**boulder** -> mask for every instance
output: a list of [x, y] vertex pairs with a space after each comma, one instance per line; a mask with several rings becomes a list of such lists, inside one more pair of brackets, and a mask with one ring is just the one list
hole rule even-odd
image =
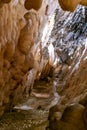
[[[53, 113], [52, 109], [53, 111], [52, 107], [50, 113], [51, 117], [49, 119], [50, 121], [49, 126], [51, 130], [86, 130], [86, 124], [85, 126], [84, 122], [83, 118], [82, 118], [85, 111], [85, 107], [83, 105], [77, 104], [72, 104], [70, 105], [69, 105], [65, 108], [63, 114], [62, 112], [62, 117], [61, 115], [59, 111], [58, 112], [58, 107], [56, 105], [56, 108], [55, 108]], [[56, 111], [57, 109], [57, 112], [54, 111]]]

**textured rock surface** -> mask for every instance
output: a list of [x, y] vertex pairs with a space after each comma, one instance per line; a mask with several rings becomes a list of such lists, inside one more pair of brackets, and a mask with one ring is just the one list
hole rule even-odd
[[33, 8], [36, 10], [40, 9], [40, 8], [42, 4], [42, 0], [37, 0], [37, 2], [36, 2], [33, 0], [25, 0], [25, 8], [29, 10]]
[[[55, 49], [56, 57], [59, 57], [58, 64], [58, 68], [55, 69], [54, 75], [56, 78], [55, 80], [56, 84], [57, 92], [60, 93], [61, 97], [59, 101], [56, 106], [55, 106], [50, 109], [49, 118], [50, 123], [49, 126], [51, 130], [71, 130], [69, 129], [76, 130], [82, 130], [80, 129], [86, 130], [87, 128], [87, 93], [86, 78], [87, 80], [86, 71], [86, 67], [87, 63], [86, 61], [87, 49], [86, 44], [87, 46], [87, 41], [86, 36], [87, 32], [86, 27], [86, 8], [82, 7], [79, 7], [73, 14], [65, 12], [61, 12], [61, 10], [57, 10], [57, 13], [59, 13], [59, 15], [56, 15], [57, 22], [56, 23], [53, 30], [51, 40], [53, 44]], [[55, 30], [58, 26], [59, 30]], [[59, 38], [57, 39], [59, 40], [55, 40], [55, 37]], [[59, 22], [58, 19], [61, 17], [62, 21], [59, 19]], [[84, 15], [81, 14], [83, 13]]]
[[73, 0], [58, 0], [63, 10], [69, 11], [73, 12], [79, 4], [87, 6], [87, 1], [85, 0], [75, 0], [77, 1]]
[[[58, 9], [54, 12], [57, 6], [57, 0], [49, 0], [45, 1], [38, 0], [36, 5], [34, 1], [24, 0], [13, 0], [11, 1], [7, 0], [5, 1], [0, 1], [0, 115], [2, 115], [5, 110], [11, 111], [3, 115], [0, 120], [0, 130], [13, 130], [11, 129], [20, 130], [25, 130], [29, 129], [38, 130], [36, 129], [42, 130], [46, 129], [59, 130], [86, 130], [87, 128], [87, 80], [86, 68], [87, 62], [87, 38], [86, 40], [87, 32], [87, 14], [86, 16], [87, 8], [79, 6], [74, 13], [64, 12], [58, 5]], [[49, 128], [48, 125], [48, 112], [50, 108], [49, 119]], [[31, 9], [29, 11], [24, 8]], [[54, 17], [55, 19], [55, 26], [54, 23]], [[29, 1], [32, 3], [29, 5]]]
[[13, 112], [7, 113], [4, 115], [3, 116], [0, 122], [0, 130], [38, 130], [36, 129], [40, 130], [44, 130], [48, 125], [48, 120], [47, 122], [48, 115], [48, 111], [45, 111], [39, 110], [40, 111], [36, 110], [31, 110], [29, 111], [25, 111]]
[[[50, 119], [50, 124], [49, 125], [51, 130], [71, 130], [69, 129], [76, 130], [82, 130], [80, 129], [86, 130], [86, 124], [84, 124], [83, 116], [85, 109], [86, 108], [79, 104], [73, 104], [71, 105], [66, 107], [61, 118], [59, 120], [59, 116], [58, 113], [57, 115], [58, 111], [55, 113], [53, 114], [55, 114], [53, 119]], [[52, 113], [55, 109], [53, 111], [53, 109], [49, 112]]]
[[[23, 93], [28, 95], [31, 90], [33, 86], [34, 82], [35, 79], [39, 79], [41, 72], [43, 68], [44, 64], [42, 60], [42, 38], [44, 34], [43, 28], [46, 26], [48, 30], [48, 28], [50, 20], [49, 18], [54, 12], [56, 8], [57, 2], [56, 0], [54, 2], [51, 0], [48, 6], [48, 1], [43, 1], [43, 5], [39, 10], [38, 12], [32, 9], [32, 10], [27, 11], [24, 6], [24, 0], [5, 0], [3, 1], [1, 0], [0, 3], [2, 5], [0, 9], [0, 116], [3, 113], [5, 108], [9, 109], [9, 105], [13, 106], [19, 101], [23, 98]], [[56, 7], [52, 9], [51, 10], [51, 6]], [[38, 3], [39, 2], [41, 5], [41, 1], [36, 2]], [[50, 66], [50, 65], [51, 64], [47, 65]], [[30, 1], [25, 1], [28, 2]], [[35, 6], [34, 2], [33, 3]], [[34, 5], [29, 5], [32, 6]], [[31, 8], [33, 7], [28, 7]], [[44, 42], [44, 37], [43, 40]]]

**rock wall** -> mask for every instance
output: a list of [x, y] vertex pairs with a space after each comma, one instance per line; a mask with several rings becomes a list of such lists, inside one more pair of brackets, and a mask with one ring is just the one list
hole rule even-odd
[[[27, 7], [24, 3], [24, 0], [3, 0], [5, 1], [0, 0], [0, 115], [2, 115], [4, 111], [5, 110], [10, 107], [15, 105], [22, 97], [23, 99], [23, 95], [27, 95], [28, 98], [34, 83], [34, 80], [39, 78], [41, 74], [44, 64], [42, 56], [42, 41], [43, 43], [45, 39], [46, 41], [46, 36], [48, 32], [49, 26], [51, 24], [50, 19], [50, 15], [52, 16], [57, 6], [57, 1], [55, 0], [54, 2], [51, 0], [43, 1], [41, 8], [37, 11], [32, 9], [28, 11], [28, 10], [24, 9]], [[44, 29], [46, 25], [46, 30], [44, 34]]]
[[[87, 128], [87, 73], [86, 75], [87, 68], [86, 70], [87, 62], [86, 56], [87, 54], [87, 49], [86, 52], [84, 54], [78, 67], [70, 77], [70, 73], [68, 72], [69, 77], [66, 84], [65, 84], [58, 87], [62, 87], [63, 86], [62, 91], [60, 94], [61, 96], [60, 101], [55, 106], [50, 109], [49, 116], [49, 126], [50, 130], [68, 130], [72, 129], [73, 130], [79, 130], [81, 129], [86, 130]], [[66, 75], [67, 77], [67, 73], [65, 71]]]
[[52, 130], [79, 130], [81, 129], [86, 130], [87, 128], [87, 73], [86, 75], [87, 67], [86, 69], [87, 63], [87, 28], [86, 20], [87, 22], [86, 16], [87, 18], [87, 14], [86, 12], [87, 8], [81, 6], [80, 5], [74, 13], [66, 12], [62, 11], [59, 7], [56, 11], [56, 14], [54, 27], [52, 33], [51, 42], [53, 38], [53, 42], [52, 44], [54, 45], [56, 56], [59, 60], [58, 61], [58, 65], [54, 73], [55, 78], [54, 79], [56, 86], [56, 90], [60, 96], [60, 98], [57, 104], [50, 109], [49, 116], [49, 129]]
[[[87, 62], [87, 38], [86, 40], [87, 32], [87, 18], [86, 14], [87, 10], [85, 7], [80, 7], [72, 14], [69, 12], [65, 12], [60, 9], [60, 6], [56, 11], [56, 18], [55, 15], [55, 10], [57, 6], [58, 1], [54, 0], [37, 0], [37, 4], [35, 4], [34, 0], [0, 0], [0, 116], [6, 111], [11, 109], [12, 107], [23, 110], [28, 110], [32, 108], [37, 109], [44, 109], [48, 110], [51, 106], [56, 105], [50, 109], [49, 116], [49, 128], [52, 130], [86, 130], [87, 128], [87, 80], [86, 82], [87, 76], [86, 70]], [[29, 100], [25, 102], [23, 107], [22, 101], [31, 98], [30, 103]], [[77, 1], [75, 8], [79, 3], [84, 4], [80, 2], [82, 1]], [[37, 96], [35, 100], [31, 100], [33, 96]], [[52, 78], [46, 77], [48, 75], [54, 76]], [[54, 26], [54, 17], [57, 21]], [[69, 8], [65, 10], [71, 10]], [[5, 121], [2, 125], [4, 126]], [[51, 38], [49, 38], [51, 33]], [[36, 104], [33, 102], [36, 101]], [[19, 105], [22, 104], [22, 107]], [[40, 100], [38, 99], [43, 98]], [[24, 126], [24, 120], [23, 123]]]

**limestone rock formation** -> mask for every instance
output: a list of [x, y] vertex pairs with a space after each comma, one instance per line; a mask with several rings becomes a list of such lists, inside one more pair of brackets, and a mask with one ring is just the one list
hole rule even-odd
[[[73, 0], [65, 2], [64, 0], [59, 0], [59, 5], [57, 0], [37, 0], [37, 2], [34, 0], [0, 0], [0, 116], [6, 111], [14, 111], [7, 114], [7, 118], [4, 114], [5, 119], [0, 120], [0, 130], [12, 129], [19, 130], [19, 128], [24, 130], [27, 129], [35, 129], [36, 124], [36, 130], [38, 129], [42, 130], [48, 125], [48, 121], [47, 117], [49, 112], [49, 126], [50, 130], [87, 130], [87, 72], [86, 74], [87, 68], [87, 32], [87, 8], [83, 6], [79, 6], [75, 12], [77, 5], [86, 5], [87, 1], [85, 0], [76, 0], [78, 1]], [[31, 120], [30, 122], [29, 117], [33, 119], [34, 118], [38, 121], [34, 122], [30, 127]], [[62, 11], [64, 10], [73, 11], [73, 13]], [[39, 127], [39, 123], [45, 126], [45, 127]], [[11, 121], [8, 119], [11, 113]], [[15, 129], [15, 123], [18, 126]], [[18, 124], [14, 121], [15, 118]], [[37, 123], [40, 120], [41, 118], [41, 122]], [[20, 122], [18, 122], [19, 118], [20, 118]], [[23, 123], [21, 127], [21, 125], [21, 121]], [[38, 115], [42, 114], [41, 117]], [[16, 115], [21, 115], [19, 117]], [[11, 122], [12, 120], [12, 124], [8, 122]], [[36, 114], [33, 113], [36, 112]], [[43, 114], [46, 113], [46, 115]]]
[[[64, 12], [59, 9], [58, 8], [57, 13], [59, 13], [55, 18], [57, 22], [55, 23], [51, 38], [52, 40], [52, 37], [58, 38], [56, 39], [57, 40], [53, 39], [53, 44], [56, 52], [56, 56], [59, 57], [58, 66], [55, 70], [54, 75], [56, 77], [55, 81], [57, 81], [56, 85], [57, 91], [61, 96], [59, 102], [55, 106], [50, 109], [49, 116], [49, 123], [50, 121], [49, 128], [52, 130], [71, 130], [69, 129], [75, 130], [79, 130], [81, 129], [86, 130], [87, 128], [87, 85], [86, 87], [87, 79], [86, 71], [87, 61], [87, 56], [86, 58], [87, 52], [87, 46], [86, 48], [87, 43], [86, 34], [87, 34], [86, 25], [86, 8], [80, 6], [77, 9], [72, 15], [72, 13]], [[62, 21], [59, 19], [57, 18], [61, 18], [63, 20]], [[83, 16], [83, 15], [81, 15], [83, 11], [84, 17]], [[58, 26], [59, 30], [56, 29]], [[65, 52], [67, 52], [66, 54], [65, 56]], [[80, 24], [81, 21], [81, 26]], [[62, 60], [65, 59], [67, 60]], [[79, 19], [78, 17], [79, 15]], [[55, 35], [56, 33], [56, 37]], [[63, 55], [64, 53], [64, 57]]]
[[[57, 0], [54, 1], [50, 0], [52, 1], [46, 0], [48, 1], [43, 0], [43, 6], [41, 6], [42, 4], [42, 0], [38, 0], [37, 2], [28, 0], [0, 0], [0, 114], [1, 116], [5, 109], [6, 110], [10, 108], [8, 107], [14, 106], [19, 102], [25, 97], [27, 97], [25, 95], [29, 96], [29, 94], [33, 86], [35, 79], [39, 79], [44, 65], [42, 55], [42, 43], [45, 39], [44, 37], [42, 42], [42, 38], [44, 34], [45, 35], [48, 33], [44, 33], [44, 28], [50, 25], [50, 21], [49, 17], [53, 14], [57, 6]], [[51, 11], [51, 6], [55, 7]], [[38, 13], [36, 10], [38, 10], [39, 9]], [[48, 66], [50, 66], [49, 63]], [[48, 5], [48, 10], [47, 8]]]
[[57, 112], [55, 111], [53, 111], [53, 109], [49, 112], [53, 114], [54, 114], [54, 119], [50, 119], [50, 125], [49, 125], [51, 130], [71, 130], [69, 129], [76, 130], [82, 130], [80, 129], [86, 130], [86, 124], [84, 124], [84, 121], [82, 117], [83, 117], [83, 113], [85, 112], [85, 107], [79, 104], [73, 104], [71, 105], [66, 107], [60, 119], [59, 116], [61, 115], [56, 114], [58, 113], [58, 109]]
[[87, 6], [87, 0], [58, 0], [63, 10], [69, 11], [73, 12], [76, 8], [78, 5], [79, 4]]

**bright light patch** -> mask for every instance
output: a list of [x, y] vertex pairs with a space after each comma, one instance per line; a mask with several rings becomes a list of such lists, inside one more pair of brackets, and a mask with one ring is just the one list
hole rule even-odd
[[50, 44], [48, 48], [49, 54], [49, 63], [53, 65], [55, 57], [54, 52], [54, 48], [52, 44]]
[[23, 106], [15, 106], [14, 109], [25, 110], [29, 110], [34, 109], [32, 107], [25, 105], [21, 105]]

